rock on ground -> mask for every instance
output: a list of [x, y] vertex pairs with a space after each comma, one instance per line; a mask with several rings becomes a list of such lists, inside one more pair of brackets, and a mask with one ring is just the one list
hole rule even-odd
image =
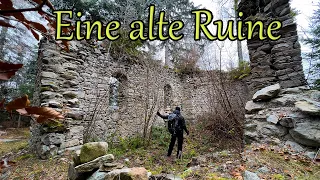
[[256, 92], [253, 96], [252, 100], [256, 102], [257, 101], [266, 101], [271, 99], [277, 96], [279, 93], [281, 89], [280, 84], [274, 84], [276, 85], [272, 85], [264, 88]]
[[114, 170], [106, 174], [105, 179], [117, 179], [134, 180], [148, 180], [148, 173], [146, 169], [142, 167], [137, 167], [139, 168], [127, 168]]
[[301, 111], [307, 114], [314, 115], [320, 115], [320, 103], [318, 103], [314, 102], [310, 100], [308, 101], [299, 101], [295, 103], [295, 107], [299, 109]]
[[84, 144], [81, 148], [80, 157], [80, 161], [81, 163], [85, 163], [93, 160], [101, 156], [103, 156], [107, 154], [108, 148], [108, 143], [106, 142], [91, 142], [93, 143], [88, 143]]
[[260, 180], [260, 179], [257, 174], [249, 171], [245, 171], [244, 174], [244, 180]]
[[308, 121], [306, 120], [302, 123], [297, 123], [294, 129], [292, 129], [289, 131], [294, 140], [299, 143], [306, 146], [319, 147], [320, 145], [320, 121]]

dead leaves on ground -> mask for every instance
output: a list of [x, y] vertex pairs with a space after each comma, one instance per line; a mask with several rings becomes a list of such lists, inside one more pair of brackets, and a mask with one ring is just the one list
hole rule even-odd
[[16, 165], [16, 163], [12, 161], [9, 161], [3, 160], [1, 161], [0, 162], [0, 174], [1, 174], [3, 169], [8, 168], [8, 167]]
[[[30, 100], [29, 100], [27, 95], [25, 95], [12, 101], [8, 103], [6, 107], [5, 107], [8, 112], [16, 111], [20, 113], [20, 115], [28, 116], [32, 116], [36, 118], [36, 120], [38, 123], [42, 123], [46, 122], [51, 119], [64, 119], [64, 117], [58, 112], [51, 108], [45, 107], [31, 107], [30, 104]], [[4, 100], [3, 103], [4, 105]]]
[[239, 180], [243, 180], [242, 174], [246, 169], [245, 165], [241, 165], [239, 166], [230, 173], [235, 179]]

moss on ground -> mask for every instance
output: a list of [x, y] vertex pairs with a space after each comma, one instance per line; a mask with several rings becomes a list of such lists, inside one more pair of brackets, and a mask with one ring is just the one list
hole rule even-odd
[[6, 154], [10, 153], [14, 153], [18, 152], [18, 151], [28, 147], [28, 141], [26, 140], [18, 140], [20, 141], [6, 142], [0, 142], [0, 157]]

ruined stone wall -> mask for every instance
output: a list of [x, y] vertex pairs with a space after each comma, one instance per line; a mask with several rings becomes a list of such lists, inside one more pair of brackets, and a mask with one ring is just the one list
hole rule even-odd
[[[35, 99], [36, 105], [53, 108], [65, 114], [66, 118], [63, 123], [52, 123], [41, 125], [34, 123], [31, 129], [32, 135], [31, 142], [40, 155], [44, 158], [48, 155], [60, 152], [67, 148], [82, 145], [89, 132], [90, 137], [87, 141], [105, 140], [112, 135], [121, 136], [130, 136], [138, 134], [142, 134], [143, 130], [145, 117], [150, 117], [153, 125], [164, 126], [164, 121], [155, 115], [157, 110], [163, 111], [167, 105], [171, 107], [180, 106], [188, 125], [193, 122], [204, 113], [208, 111], [208, 98], [211, 94], [207, 92], [211, 88], [209, 78], [203, 73], [181, 76], [173, 70], [163, 67], [159, 62], [138, 60], [134, 62], [130, 61], [119, 61], [111, 58], [103, 47], [92, 47], [80, 42], [71, 42], [69, 53], [61, 52], [55, 44], [43, 39], [40, 44], [38, 63], [39, 69]], [[110, 97], [114, 95], [114, 79], [117, 79], [117, 106], [109, 105]], [[238, 91], [246, 92], [242, 89]]]
[[281, 87], [285, 88], [301, 86], [306, 84], [303, 71], [300, 45], [298, 40], [297, 29], [297, 24], [296, 24], [290, 7], [289, 0], [242, 0], [239, 5], [239, 11], [244, 12], [243, 20], [253, 19], [260, 20], [268, 24], [273, 20], [278, 20], [282, 22], [282, 28], [274, 35], [279, 35], [283, 36], [277, 41], [265, 40], [262, 41], [256, 38], [247, 41], [250, 57], [250, 64], [252, 69], [250, 78], [248, 82], [248, 86], [251, 92], [254, 92], [262, 88], [276, 83], [280, 83]]

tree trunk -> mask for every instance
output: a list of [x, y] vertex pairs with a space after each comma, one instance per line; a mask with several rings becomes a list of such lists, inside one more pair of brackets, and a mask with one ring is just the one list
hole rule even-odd
[[21, 126], [21, 116], [20, 114], [18, 120], [18, 124], [17, 128], [20, 128]]
[[[240, 66], [240, 62], [243, 61], [243, 57], [242, 46], [241, 41], [237, 40], [237, 44], [238, 60], [238, 66]], [[238, 15], [238, 10], [237, 12], [238, 4], [238, 0], [234, 0], [234, 5], [235, 21], [237, 25], [238, 23], [238, 17], [237, 19]]]

